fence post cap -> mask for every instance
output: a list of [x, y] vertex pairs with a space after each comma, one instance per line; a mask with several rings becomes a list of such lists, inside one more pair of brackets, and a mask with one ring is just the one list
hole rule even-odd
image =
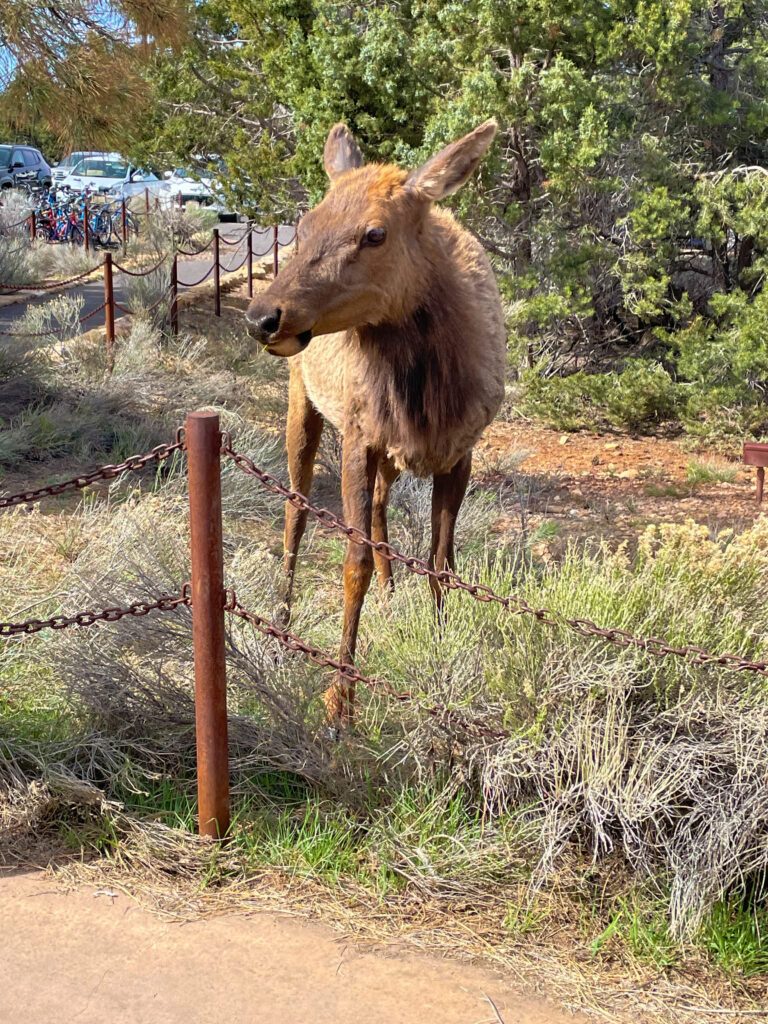
[[214, 411], [206, 410], [187, 413], [187, 420], [202, 421], [214, 421], [218, 422], [219, 418], [219, 413]]

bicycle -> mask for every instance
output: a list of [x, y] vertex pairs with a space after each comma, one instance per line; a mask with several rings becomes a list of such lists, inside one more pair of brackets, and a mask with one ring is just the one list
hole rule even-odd
[[[130, 210], [126, 208], [125, 215], [125, 242], [138, 238], [139, 234], [139, 222], [137, 217]], [[120, 205], [112, 216], [111, 222], [112, 230], [118, 239], [122, 240], [123, 235], [122, 220], [122, 205]]]
[[95, 244], [106, 247], [111, 243], [114, 230], [113, 217], [110, 211], [110, 204], [104, 204], [103, 206], [89, 212], [89, 233]]

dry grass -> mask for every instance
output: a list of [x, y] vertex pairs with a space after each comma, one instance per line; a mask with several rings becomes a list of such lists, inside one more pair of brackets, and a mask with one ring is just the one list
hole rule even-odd
[[[227, 627], [232, 782], [237, 815], [233, 842], [222, 851], [183, 832], [194, 820], [192, 668], [188, 609], [76, 631], [12, 640], [0, 650], [0, 799], [6, 858], [63, 857], [62, 845], [88, 861], [72, 875], [107, 878], [177, 916], [256, 906], [281, 906], [331, 919], [363, 941], [395, 936], [458, 956], [482, 957], [606, 1021], [748, 1020], [766, 994], [764, 978], [729, 975], [706, 959], [701, 941], [712, 907], [768, 870], [768, 718], [763, 681], [651, 659], [453, 596], [443, 630], [437, 630], [426, 583], [398, 572], [398, 591], [388, 603], [371, 594], [363, 618], [359, 662], [365, 669], [412, 690], [425, 705], [438, 701], [508, 729], [513, 738], [497, 744], [471, 742], [413, 709], [362, 693], [358, 731], [341, 744], [329, 744], [322, 728], [322, 692], [328, 676], [237, 621]], [[540, 564], [526, 543], [525, 529], [502, 531], [507, 494], [482, 487], [510, 466], [481, 465], [459, 525], [462, 572], [566, 615], [585, 615], [607, 624], [760, 657], [768, 624], [763, 597], [768, 569], [768, 524], [740, 537], [711, 537], [693, 524], [648, 531], [633, 560], [624, 552], [571, 550], [557, 568]], [[97, 358], [74, 343], [56, 362], [9, 363], [5, 392], [17, 438], [28, 437], [30, 417], [64, 402], [93, 427], [96, 402], [111, 402], [123, 425], [105, 449], [125, 444], [128, 425], [147, 424], [164, 441], [187, 408], [218, 407], [238, 446], [268, 470], [284, 475], [279, 428], [285, 404], [285, 364], [254, 353], [244, 332], [222, 323], [207, 340], [192, 333], [172, 342], [145, 322], [120, 344], [115, 377], [105, 384]], [[0, 522], [0, 615], [3, 619], [117, 604], [179, 588], [188, 575], [184, 468], [178, 459], [159, 474], [132, 475], [77, 504], [14, 513]], [[245, 604], [267, 614], [277, 602], [281, 505], [229, 465], [224, 474], [227, 573]], [[302, 555], [293, 629], [328, 650], [338, 642], [342, 543], [311, 527]], [[421, 484], [403, 480], [393, 498], [392, 535], [407, 551], [424, 555], [429, 494]], [[338, 442], [329, 433], [322, 454], [327, 501], [337, 503]], [[29, 447], [6, 465], [48, 477], [56, 463], [31, 464]], [[62, 457], [82, 454], [70, 441]], [[48, 846], [27, 848], [33, 834]]]

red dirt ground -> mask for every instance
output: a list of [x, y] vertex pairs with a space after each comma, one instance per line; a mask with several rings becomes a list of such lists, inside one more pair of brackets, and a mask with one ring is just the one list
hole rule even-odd
[[[565, 434], [523, 421], [492, 423], [477, 448], [476, 468], [484, 482], [506, 486], [516, 483], [525, 492], [534, 528], [544, 520], [559, 524], [561, 537], [605, 537], [612, 541], [635, 538], [649, 523], [693, 519], [717, 529], [728, 526], [738, 530], [749, 526], [761, 512], [755, 498], [755, 469], [742, 466], [740, 449], [723, 455], [707, 449], [693, 451], [685, 440], [581, 432]], [[719, 467], [732, 466], [737, 472], [734, 482], [712, 482], [693, 487], [685, 481], [691, 461], [707, 463], [711, 460]], [[518, 463], [510, 470], [510, 460]]]

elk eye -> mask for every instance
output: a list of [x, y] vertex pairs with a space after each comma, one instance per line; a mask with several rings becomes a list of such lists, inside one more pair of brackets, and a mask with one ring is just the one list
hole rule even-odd
[[369, 246], [376, 246], [380, 245], [385, 241], [387, 233], [385, 227], [371, 227], [366, 233], [363, 240], [363, 244]]

